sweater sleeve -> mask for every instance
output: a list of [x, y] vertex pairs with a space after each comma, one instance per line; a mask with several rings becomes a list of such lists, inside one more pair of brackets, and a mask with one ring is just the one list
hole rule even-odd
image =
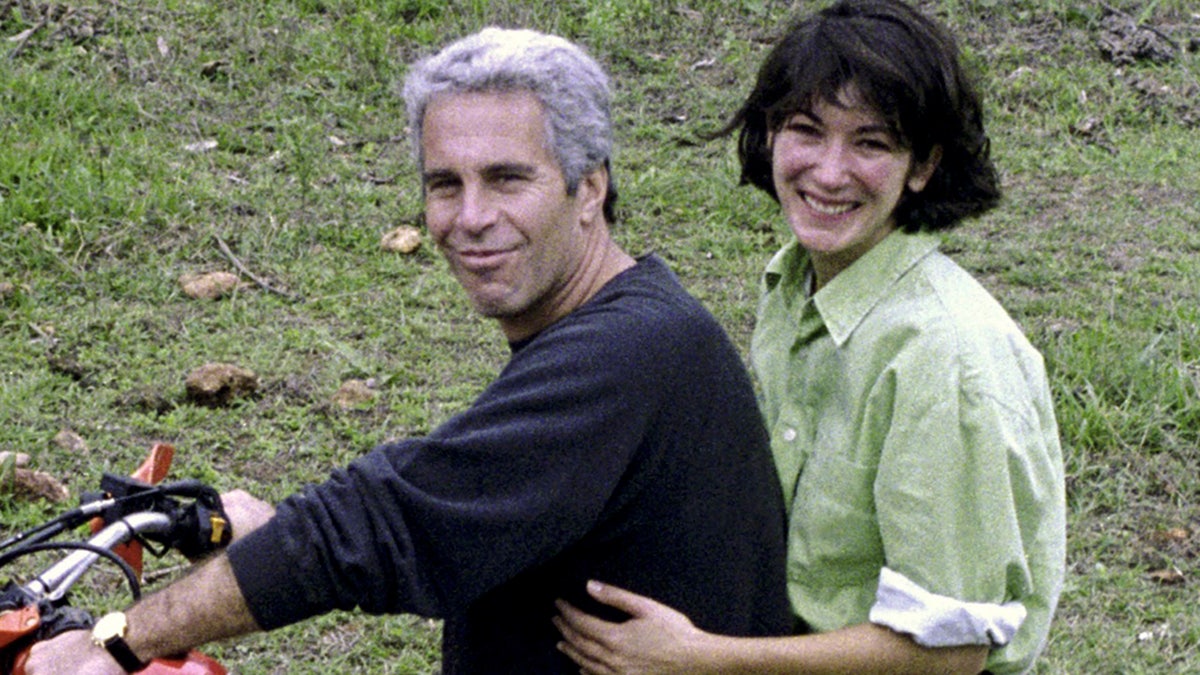
[[238, 583], [259, 625], [268, 630], [334, 609], [358, 607], [370, 613], [409, 612], [438, 617], [461, 608], [491, 588], [572, 545], [593, 527], [633, 458], [673, 371], [671, 346], [617, 308], [575, 314], [518, 349], [500, 377], [466, 410], [425, 437], [384, 445], [280, 504], [275, 519], [231, 547], [229, 554]]

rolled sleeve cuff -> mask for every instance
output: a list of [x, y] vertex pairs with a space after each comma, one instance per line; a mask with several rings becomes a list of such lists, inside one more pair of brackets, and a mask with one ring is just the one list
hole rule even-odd
[[881, 571], [875, 603], [870, 610], [869, 618], [871, 622], [911, 636], [917, 644], [927, 647], [951, 647], [971, 645], [986, 645], [990, 647], [1000, 647], [1009, 643], [1025, 619], [1028, 610], [1021, 603], [1013, 601], [1002, 604], [968, 602], [930, 593], [903, 575], [885, 567]]
[[302, 584], [291, 578], [297, 567], [285, 555], [279, 538], [272, 533], [276, 521], [271, 521], [230, 545], [226, 552], [232, 571], [248, 608], [262, 630], [273, 630], [314, 615], [329, 608], [313, 608]]

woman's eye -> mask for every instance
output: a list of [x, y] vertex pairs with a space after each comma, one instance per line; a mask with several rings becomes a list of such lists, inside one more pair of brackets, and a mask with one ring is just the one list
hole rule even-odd
[[789, 123], [786, 127], [787, 130], [801, 135], [816, 135], [818, 131], [817, 127], [811, 123], [800, 121], [794, 121]]
[[868, 137], [860, 140], [859, 145], [868, 150], [882, 152], [892, 152], [897, 145], [889, 139], [881, 138]]

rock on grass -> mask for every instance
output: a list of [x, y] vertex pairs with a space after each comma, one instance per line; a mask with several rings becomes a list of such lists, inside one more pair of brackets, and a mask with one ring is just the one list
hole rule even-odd
[[203, 274], [183, 274], [179, 279], [180, 286], [186, 295], [195, 299], [218, 299], [235, 291], [241, 285], [237, 275], [229, 272], [214, 272]]
[[212, 407], [225, 406], [235, 399], [244, 398], [256, 392], [259, 385], [259, 378], [254, 372], [234, 365], [221, 363], [208, 363], [191, 372], [187, 377], [185, 383], [188, 400], [197, 404]]

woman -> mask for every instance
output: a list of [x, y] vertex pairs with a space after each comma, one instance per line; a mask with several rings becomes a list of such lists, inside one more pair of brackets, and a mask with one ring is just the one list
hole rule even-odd
[[724, 132], [738, 131], [742, 178], [776, 198], [795, 238], [768, 264], [750, 353], [789, 510], [788, 594], [803, 629], [793, 637], [742, 639], [703, 633], [684, 616], [648, 598], [593, 582], [591, 595], [630, 614], [623, 623], [604, 622], [561, 602], [562, 649], [588, 673], [817, 672], [1021, 672], [1029, 669], [1045, 642], [1064, 576], [1065, 510], [1061, 453], [1043, 360], [996, 301], [968, 274], [938, 251], [936, 233], [995, 207], [1000, 194], [976, 93], [960, 67], [955, 43], [940, 25], [896, 0], [845, 0], [794, 25], [766, 59], [754, 90]]

